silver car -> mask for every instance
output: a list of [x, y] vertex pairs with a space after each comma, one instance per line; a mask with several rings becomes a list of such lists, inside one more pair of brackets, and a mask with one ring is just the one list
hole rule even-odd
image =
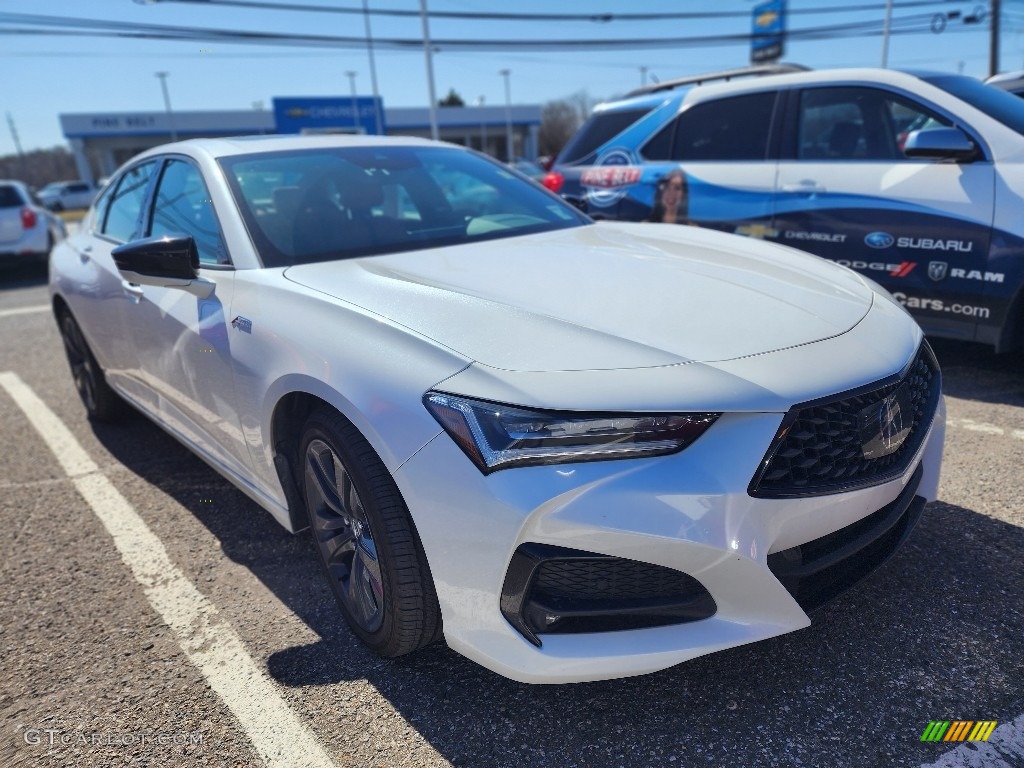
[[98, 191], [90, 184], [83, 181], [60, 181], [46, 185], [38, 194], [39, 198], [46, 207], [54, 211], [81, 209], [86, 209], [91, 205]]

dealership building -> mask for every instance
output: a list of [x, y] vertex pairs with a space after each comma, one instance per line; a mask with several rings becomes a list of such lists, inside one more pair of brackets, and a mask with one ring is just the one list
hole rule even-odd
[[[355, 133], [431, 137], [430, 117], [428, 108], [384, 108], [381, 100], [368, 97], [283, 97], [273, 99], [272, 110], [156, 112], [72, 113], [60, 115], [61, 128], [72, 149], [80, 178], [92, 182], [111, 174], [124, 162], [141, 151], [177, 139], [265, 134]], [[508, 158], [507, 137], [512, 136], [513, 157], [536, 158], [537, 152], [542, 107], [535, 105], [439, 107], [437, 113], [440, 140], [475, 148], [503, 160]]]

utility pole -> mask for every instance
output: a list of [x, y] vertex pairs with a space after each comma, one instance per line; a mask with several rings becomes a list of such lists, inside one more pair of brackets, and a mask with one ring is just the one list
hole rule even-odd
[[9, 111], [5, 113], [14, 144], [16, 148], [17, 152], [20, 157], [24, 157], [24, 152], [22, 148], [13, 117]]
[[162, 91], [166, 110], [168, 117], [171, 139], [174, 143], [178, 139], [167, 85], [166, 80], [169, 73], [165, 71], [154, 73], [161, 80]]
[[999, 71], [999, 65], [1000, 59], [999, 52], [1001, 12], [1000, 11], [1001, 0], [992, 0], [991, 7], [990, 38], [990, 49], [989, 76], [996, 75]]

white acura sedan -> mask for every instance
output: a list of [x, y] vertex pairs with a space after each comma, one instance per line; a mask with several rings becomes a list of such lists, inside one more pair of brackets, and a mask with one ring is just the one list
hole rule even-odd
[[114, 419], [127, 401], [189, 447], [293, 532], [310, 526], [339, 607], [358, 638], [385, 657], [411, 652], [443, 636], [452, 648], [502, 675], [529, 683], [582, 681], [649, 673], [694, 657], [809, 626], [808, 611], [855, 583], [895, 552], [937, 491], [945, 425], [939, 368], [916, 323], [882, 289], [847, 269], [784, 247], [685, 226], [595, 222], [502, 164], [461, 148], [411, 138], [263, 137], [187, 141], [147, 151], [118, 170], [75, 234], [51, 254], [51, 298], [78, 391], [93, 420]]

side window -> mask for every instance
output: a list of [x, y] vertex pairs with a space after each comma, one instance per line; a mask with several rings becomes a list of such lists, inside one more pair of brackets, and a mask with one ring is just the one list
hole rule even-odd
[[167, 161], [158, 183], [153, 208], [149, 235], [189, 234], [193, 237], [198, 251], [200, 263], [208, 265], [229, 264], [220, 229], [207, 188], [198, 169], [190, 163], [174, 159]]
[[642, 156], [647, 160], [652, 161], [663, 161], [672, 159], [672, 139], [676, 129], [676, 120], [674, 120], [663, 128], [650, 140], [643, 147], [641, 151]]
[[93, 204], [91, 218], [82, 225], [91, 232], [98, 232], [106, 214], [106, 210], [112, 196], [114, 184], [107, 184], [102, 191]]
[[147, 162], [128, 171], [121, 179], [111, 199], [105, 218], [100, 229], [102, 233], [111, 238], [125, 243], [134, 236], [138, 219], [141, 211], [150, 177], [155, 167], [155, 162]]
[[847, 160], [894, 161], [905, 159], [902, 149], [909, 133], [920, 128], [950, 125], [948, 121], [922, 105], [900, 96], [879, 89], [860, 87], [807, 89], [801, 93], [797, 137], [797, 158], [811, 160]]
[[889, 122], [887, 127], [898, 152], [898, 157], [904, 158], [903, 151], [906, 140], [910, 133], [917, 130], [936, 127], [950, 127], [954, 124], [947, 119], [937, 114], [920, 104], [904, 98], [891, 95], [887, 100], [887, 117]]
[[766, 158], [776, 96], [776, 92], [765, 92], [723, 99], [696, 105], [681, 114], [677, 121], [673, 157], [676, 161], [743, 161], [762, 160]]

